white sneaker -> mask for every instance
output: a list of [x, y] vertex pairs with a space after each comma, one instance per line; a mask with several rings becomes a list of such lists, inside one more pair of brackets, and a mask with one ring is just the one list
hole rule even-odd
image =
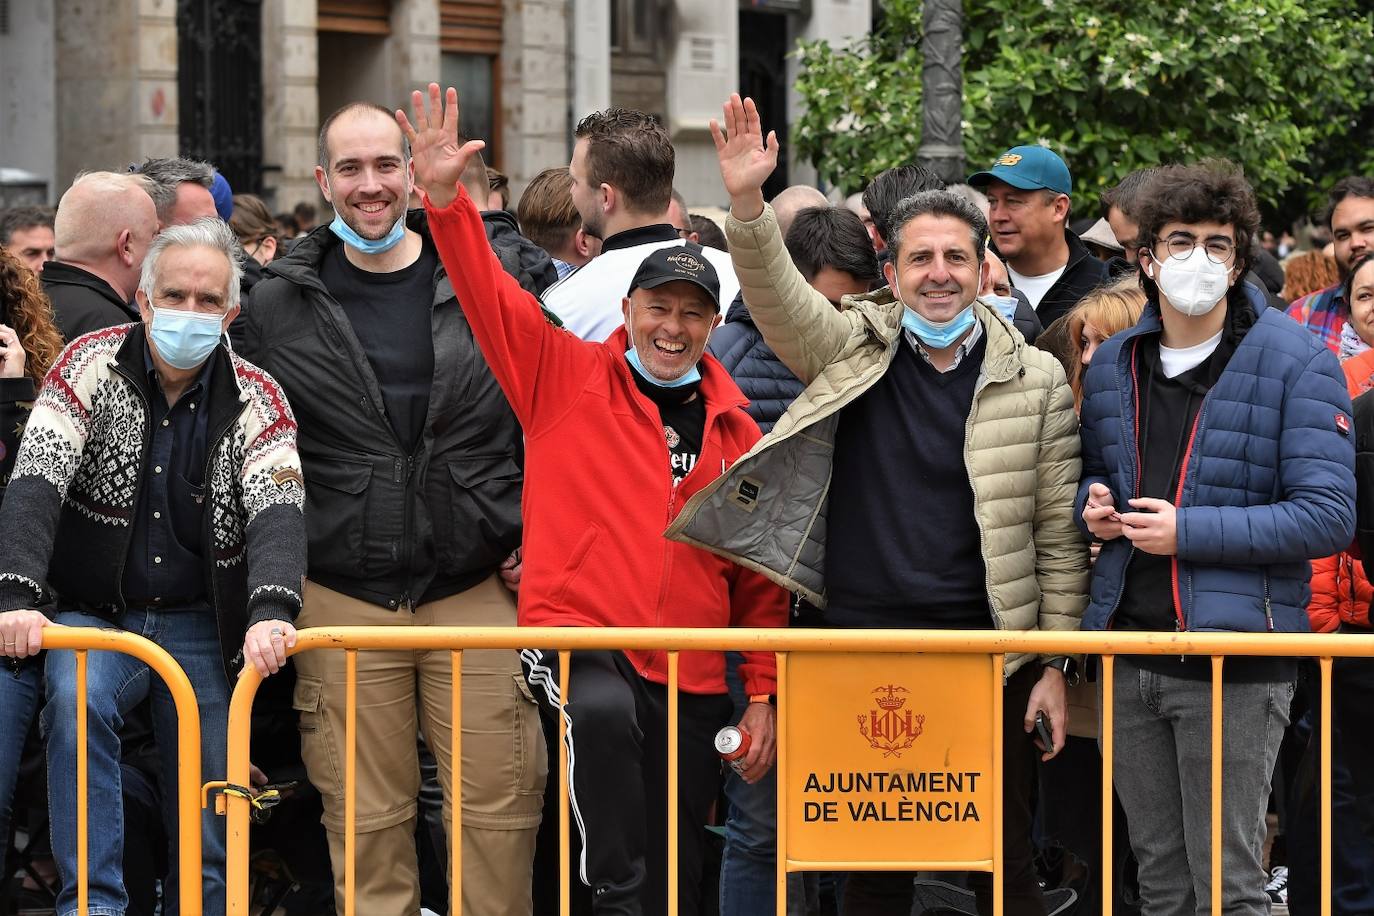
[[1271, 904], [1271, 913], [1275, 916], [1288, 916], [1288, 889], [1289, 875], [1287, 866], [1277, 866], [1272, 869], [1270, 879], [1265, 888]]

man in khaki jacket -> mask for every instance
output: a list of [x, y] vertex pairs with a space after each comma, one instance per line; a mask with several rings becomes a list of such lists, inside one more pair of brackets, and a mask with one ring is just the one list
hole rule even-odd
[[[1079, 442], [1070, 389], [1056, 360], [1030, 346], [998, 313], [975, 298], [989, 267], [984, 259], [987, 224], [978, 209], [946, 191], [923, 192], [902, 202], [894, 216], [887, 290], [845, 298], [840, 312], [810, 288], [789, 259], [760, 187], [776, 165], [777, 145], [772, 133], [765, 144], [755, 107], [735, 95], [725, 108], [729, 140], [712, 125], [731, 211], [726, 227], [732, 259], [751, 313], [769, 345], [808, 387], [772, 430], [721, 478], [693, 498], [670, 528], [669, 536], [723, 554], [823, 606], [828, 625], [856, 627], [1076, 630], [1086, 602], [1087, 550], [1072, 517], [1080, 469]], [[1066, 681], [1076, 678], [1075, 661], [1012, 655], [1006, 661], [1004, 737], [1005, 904], [1008, 916], [1045, 914], [1032, 860], [1030, 800], [1037, 748], [1030, 736], [1038, 712], [1048, 718], [1054, 746], [1039, 748], [1047, 761], [1064, 745]], [[865, 873], [850, 875], [844, 908], [847, 916], [910, 911], [911, 874]], [[975, 886], [980, 912], [991, 913], [991, 882], [982, 874]]]

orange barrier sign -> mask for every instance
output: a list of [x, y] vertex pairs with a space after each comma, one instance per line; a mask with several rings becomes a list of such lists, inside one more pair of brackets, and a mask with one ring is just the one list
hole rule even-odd
[[792, 863], [863, 862], [869, 867], [992, 868], [994, 827], [1000, 786], [999, 731], [1001, 674], [990, 656], [894, 654], [819, 655], [792, 653], [787, 660], [785, 779], [787, 857]]

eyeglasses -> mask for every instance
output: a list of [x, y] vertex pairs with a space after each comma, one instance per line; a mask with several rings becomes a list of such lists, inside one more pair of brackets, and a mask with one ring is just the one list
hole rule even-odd
[[[1231, 239], [1215, 236], [1205, 240], [1202, 245], [1209, 260], [1218, 264], [1228, 264], [1236, 252], [1236, 245]], [[1195, 238], [1186, 234], [1178, 233], [1162, 240], [1168, 252], [1169, 257], [1180, 259], [1187, 258], [1198, 244]]]
[[677, 234], [683, 239], [688, 239], [690, 235], [693, 230], [689, 228], [680, 228], [676, 228]]

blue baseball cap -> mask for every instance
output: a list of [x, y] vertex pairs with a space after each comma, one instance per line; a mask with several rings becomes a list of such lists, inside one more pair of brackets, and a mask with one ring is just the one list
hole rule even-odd
[[1046, 189], [1069, 196], [1072, 192], [1072, 179], [1068, 168], [1060, 156], [1048, 148], [1037, 145], [1016, 146], [1001, 155], [990, 169], [975, 173], [969, 177], [967, 183], [974, 186], [986, 185], [995, 178], [1022, 190]]

